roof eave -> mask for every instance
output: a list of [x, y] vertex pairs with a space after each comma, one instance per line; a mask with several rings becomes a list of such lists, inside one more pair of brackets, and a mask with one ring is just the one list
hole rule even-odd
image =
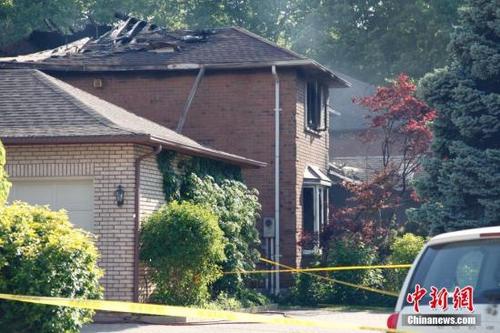
[[81, 72], [108, 72], [143, 71], [165, 71], [188, 70], [195, 70], [204, 67], [209, 70], [245, 69], [264, 68], [273, 66], [280, 67], [301, 67], [310, 70], [314, 70], [324, 75], [330, 82], [330, 87], [335, 88], [347, 88], [351, 86], [349, 82], [336, 75], [333, 71], [315, 61], [310, 59], [290, 60], [263, 62], [245, 62], [229, 63], [207, 64], [185, 63], [162, 65], [136, 65], [132, 66], [122, 65], [69, 65], [49, 63], [41, 61], [33, 62], [15, 62], [11, 61], [5, 62], [0, 57], [0, 68], [30, 68], [42, 70], [68, 72], [72, 71]]
[[190, 153], [198, 156], [207, 157], [237, 165], [241, 167], [248, 168], [259, 168], [267, 166], [267, 163], [224, 152], [210, 149], [211, 148], [199, 147], [195, 147], [174, 142], [161, 138], [154, 137], [150, 137], [150, 142], [152, 143], [165, 145], [165, 146], [170, 148], [179, 152]]
[[153, 146], [161, 145], [168, 149], [171, 149], [183, 153], [206, 157], [230, 163], [245, 168], [259, 168], [264, 167], [268, 164], [266, 163], [247, 158], [214, 150], [208, 148], [188, 146], [160, 138], [145, 134], [137, 134], [135, 135], [94, 136], [51, 137], [0, 137], [0, 139], [4, 145], [21, 145], [74, 144], [111, 144], [128, 143], [143, 144]]

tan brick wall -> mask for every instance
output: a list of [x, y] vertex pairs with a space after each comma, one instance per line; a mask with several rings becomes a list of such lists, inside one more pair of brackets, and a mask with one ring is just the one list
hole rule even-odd
[[[218, 149], [269, 163], [266, 168], [254, 170], [244, 170], [243, 174], [247, 185], [259, 189], [263, 217], [274, 217], [274, 81], [270, 68], [258, 70], [223, 71], [208, 71], [202, 80], [187, 117], [184, 133], [194, 139]], [[299, 255], [297, 247], [298, 226], [302, 225], [302, 217], [300, 199], [303, 173], [306, 162], [325, 168], [328, 152], [328, 132], [323, 132], [321, 136], [310, 135], [304, 132], [303, 89], [295, 70], [278, 68], [281, 86], [281, 141], [280, 145], [281, 157], [280, 173], [281, 203], [281, 238], [283, 261], [289, 264], [295, 264]], [[180, 71], [167, 73], [163, 72], [151, 73], [58, 73], [57, 76], [69, 83], [138, 114], [172, 128], [176, 127], [180, 114], [197, 73]], [[94, 89], [92, 84], [94, 78], [103, 79], [103, 89]]]
[[[7, 171], [11, 177], [21, 178], [42, 177], [88, 177], [94, 180], [94, 230], [98, 238], [97, 245], [101, 255], [99, 264], [106, 271], [102, 281], [105, 290], [105, 298], [131, 301], [133, 297], [134, 243], [134, 228], [135, 158], [140, 155], [152, 150], [152, 148], [130, 144], [99, 144], [93, 145], [84, 144], [76, 145], [7, 146]], [[140, 216], [144, 216], [154, 210], [162, 203], [161, 180], [154, 156], [144, 160], [141, 168], [142, 184], [140, 191], [142, 207]], [[120, 183], [125, 189], [125, 200], [124, 205], [120, 207], [116, 205], [114, 192]]]

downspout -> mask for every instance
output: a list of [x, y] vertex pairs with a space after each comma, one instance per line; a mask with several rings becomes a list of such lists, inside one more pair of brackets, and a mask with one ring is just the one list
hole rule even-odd
[[160, 144], [155, 150], [146, 154], [139, 156], [135, 161], [135, 183], [134, 206], [134, 264], [133, 287], [133, 302], [139, 302], [139, 272], [140, 268], [139, 261], [139, 240], [140, 218], [140, 187], [141, 181], [140, 177], [141, 163], [144, 159], [150, 156], [159, 154], [163, 149]]
[[[275, 109], [274, 107], [275, 115], [275, 158], [274, 162], [275, 166], [275, 212], [274, 211], [275, 219], [275, 241], [274, 260], [276, 263], [276, 270], [280, 269], [279, 265], [280, 259], [280, 173], [280, 103], [280, 83], [275, 64], [272, 67], [272, 72], [275, 82]], [[280, 292], [280, 273], [275, 274], [276, 278], [274, 291], [276, 295]]]

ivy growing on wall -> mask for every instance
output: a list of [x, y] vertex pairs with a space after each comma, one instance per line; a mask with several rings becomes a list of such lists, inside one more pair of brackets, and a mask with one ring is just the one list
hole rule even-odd
[[163, 187], [166, 201], [179, 200], [185, 199], [186, 191], [186, 180], [190, 174], [194, 174], [201, 178], [208, 176], [212, 177], [216, 183], [220, 183], [225, 180], [233, 180], [242, 182], [242, 178], [241, 169], [237, 166], [232, 165], [219, 161], [201, 157], [194, 157], [184, 160], [178, 161], [178, 167], [182, 174], [180, 175], [175, 172], [174, 163], [177, 154], [173, 151], [162, 151], [157, 157], [159, 168], [163, 176]]
[[172, 151], [163, 151], [157, 155], [157, 160], [159, 169], [162, 174], [163, 178], [163, 188], [165, 195], [165, 199], [168, 203], [169, 201], [180, 199], [180, 183], [181, 179], [175, 172], [173, 165], [174, 160], [176, 156], [176, 152]]
[[[258, 200], [258, 190], [250, 189], [243, 183], [241, 168], [222, 162], [200, 157], [195, 157], [176, 161], [176, 152], [166, 151], [158, 155], [159, 168], [163, 175], [163, 183], [166, 201], [178, 200], [207, 205], [218, 218], [219, 224], [224, 233], [227, 243], [224, 250], [226, 259], [222, 266], [223, 271], [235, 271], [252, 270], [259, 259], [259, 253], [258, 249], [260, 242], [257, 230], [255, 226], [261, 207]], [[212, 287], [213, 296], [222, 292], [240, 298], [249, 299], [249, 291], [245, 287], [245, 281], [247, 277], [240, 274], [222, 276]]]

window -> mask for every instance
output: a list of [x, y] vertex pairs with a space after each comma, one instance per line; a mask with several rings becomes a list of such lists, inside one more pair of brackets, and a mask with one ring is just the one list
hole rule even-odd
[[306, 123], [306, 127], [311, 130], [318, 131], [325, 131], [327, 128], [327, 110], [328, 88], [316, 81], [308, 81], [306, 84], [305, 105]]
[[[479, 239], [481, 240], [465, 241], [453, 243], [440, 244], [429, 247], [422, 256], [420, 260], [408, 287], [408, 293], [412, 291], [417, 283], [429, 291], [432, 285], [438, 288], [446, 288], [453, 293], [455, 287], [464, 287], [470, 284], [474, 289], [474, 303], [481, 304], [487, 304], [497, 300], [499, 296], [500, 280], [500, 258], [498, 254], [500, 251], [500, 240], [496, 239]], [[429, 301], [429, 293], [422, 300], [422, 304]], [[405, 305], [409, 305], [407, 301]]]
[[327, 222], [328, 210], [328, 187], [317, 185], [313, 186], [308, 186], [303, 188], [302, 197], [303, 224], [302, 228], [303, 234], [303, 240], [302, 240], [304, 252], [305, 253], [316, 251], [319, 249], [319, 236]]

